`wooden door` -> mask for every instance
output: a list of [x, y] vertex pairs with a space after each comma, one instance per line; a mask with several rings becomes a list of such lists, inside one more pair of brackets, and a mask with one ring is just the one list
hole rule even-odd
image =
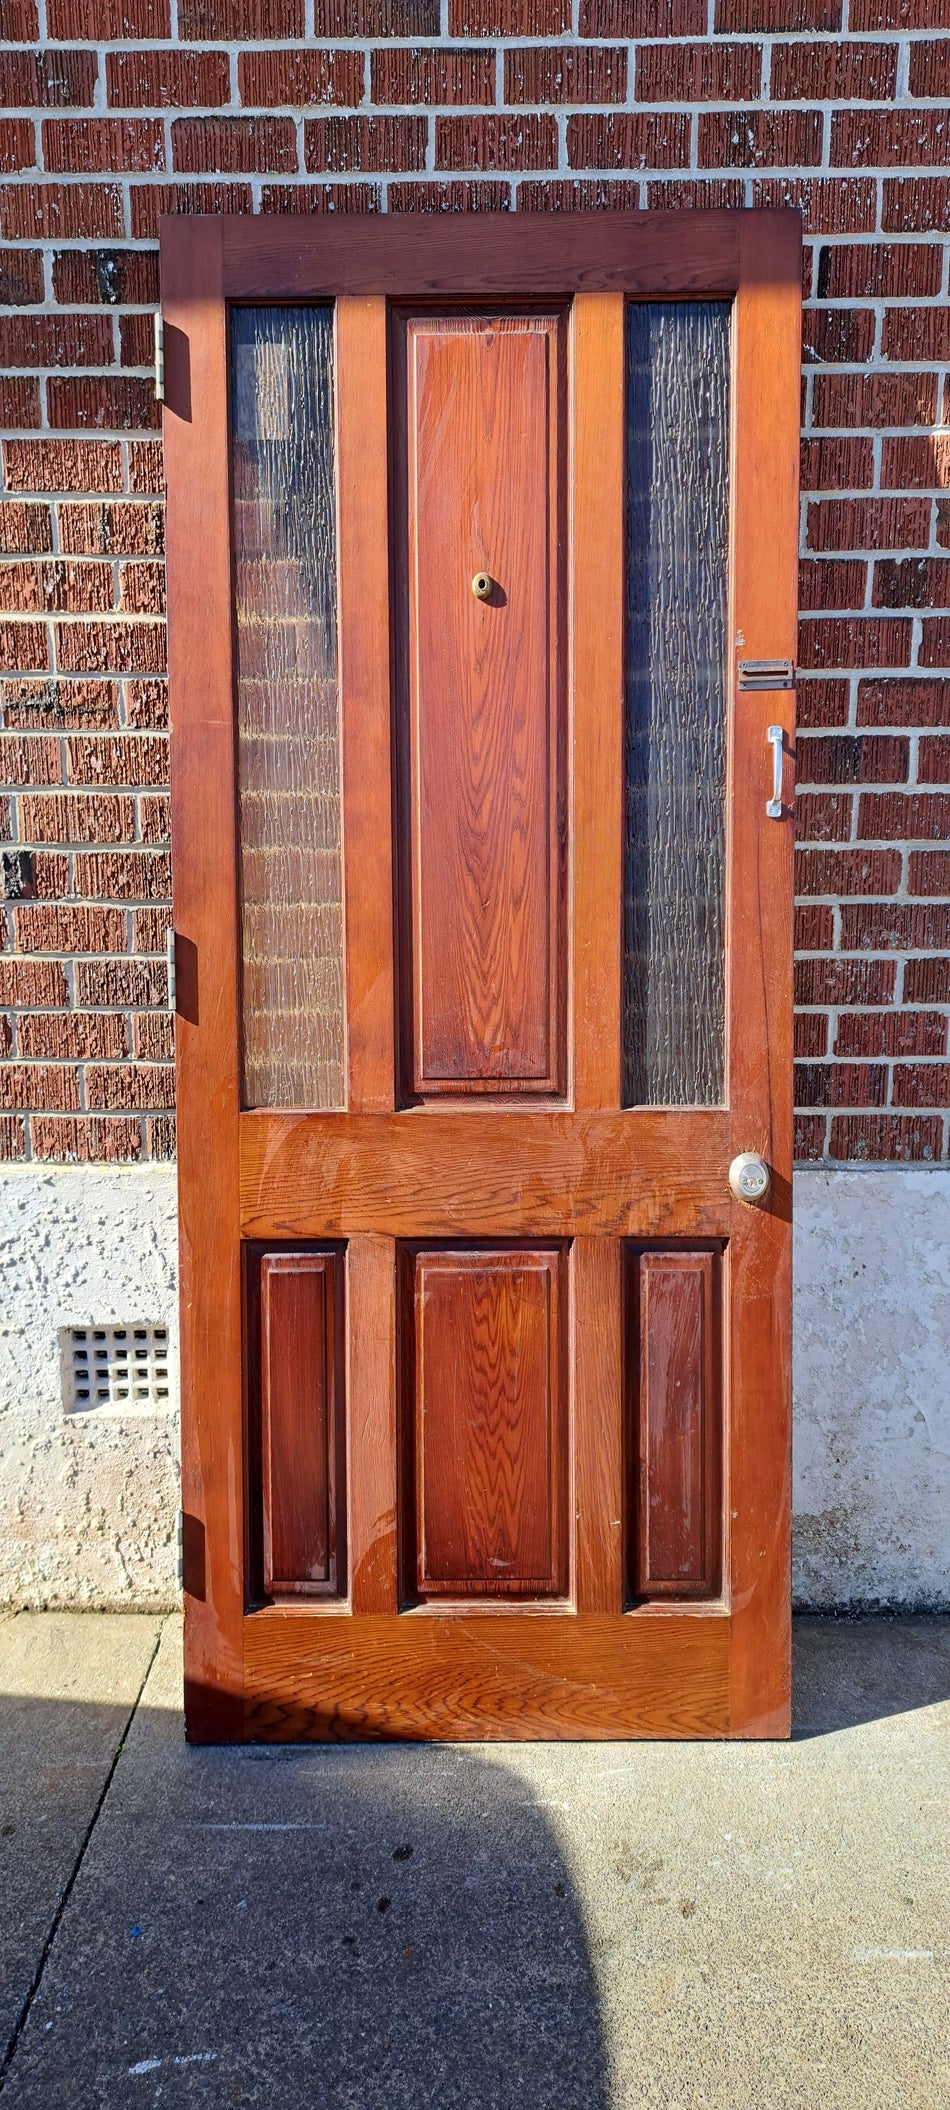
[[789, 1706], [792, 665], [795, 645], [800, 238], [797, 214], [772, 212], [363, 221], [168, 220], [163, 224], [180, 1180], [187, 1730], [190, 1738], [470, 1738], [785, 1735]]

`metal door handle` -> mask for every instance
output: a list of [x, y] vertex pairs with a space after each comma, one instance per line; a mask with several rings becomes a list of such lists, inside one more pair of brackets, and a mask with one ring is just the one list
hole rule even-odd
[[772, 748], [773, 774], [772, 796], [767, 801], [766, 809], [767, 817], [774, 819], [781, 819], [783, 814], [782, 794], [783, 772], [783, 730], [781, 726], [772, 724], [768, 729], [767, 738]]
[[729, 1169], [729, 1186], [736, 1200], [749, 1204], [755, 1204], [764, 1200], [769, 1193], [771, 1182], [770, 1170], [766, 1162], [757, 1152], [743, 1152], [734, 1158]]

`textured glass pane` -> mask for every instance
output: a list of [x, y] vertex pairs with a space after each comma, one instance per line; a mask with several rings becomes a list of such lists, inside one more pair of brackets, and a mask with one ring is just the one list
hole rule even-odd
[[624, 1091], [625, 1104], [721, 1104], [724, 1084], [725, 745], [728, 510], [729, 307], [724, 304], [629, 304], [627, 312], [627, 512]]
[[244, 1103], [253, 1106], [329, 1109], [344, 1105], [344, 1059], [340, 724], [337, 661], [332, 308], [232, 309], [231, 346], [241, 883], [242, 887]]

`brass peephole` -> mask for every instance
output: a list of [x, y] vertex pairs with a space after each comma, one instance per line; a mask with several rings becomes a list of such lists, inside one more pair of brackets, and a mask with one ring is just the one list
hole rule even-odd
[[490, 575], [483, 571], [475, 573], [472, 579], [472, 591], [477, 599], [485, 601], [490, 598], [493, 587], [493, 581]]

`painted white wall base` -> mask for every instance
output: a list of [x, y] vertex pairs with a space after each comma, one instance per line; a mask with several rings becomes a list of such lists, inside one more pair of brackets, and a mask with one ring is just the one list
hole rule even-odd
[[[925, 1607], [950, 1605], [950, 1170], [943, 1168], [804, 1169], [795, 1177], [795, 1597], [803, 1606], [847, 1608], [872, 1603]], [[177, 1369], [175, 1169], [156, 1166], [113, 1168], [12, 1167], [0, 1173], [0, 1604], [162, 1609], [176, 1602], [175, 1547], [178, 1494], [177, 1390], [174, 1380], [167, 1409], [128, 1416], [64, 1413], [59, 1332], [80, 1325], [146, 1323], [169, 1327], [172, 1373]]]

